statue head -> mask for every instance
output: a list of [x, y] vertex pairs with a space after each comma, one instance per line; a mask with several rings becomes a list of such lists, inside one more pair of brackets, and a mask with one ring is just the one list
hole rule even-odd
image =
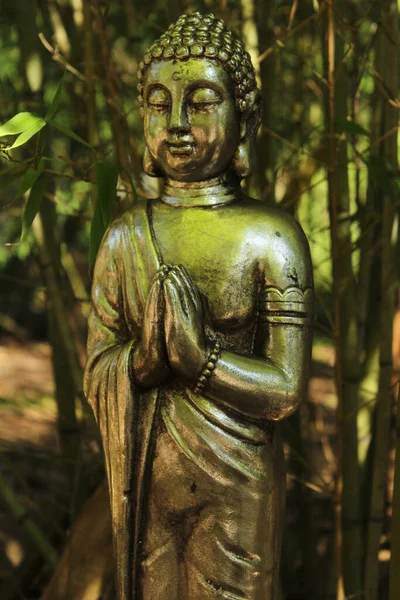
[[260, 96], [251, 60], [242, 43], [229, 31], [221, 20], [210, 14], [203, 16], [196, 12], [180, 17], [146, 52], [139, 66], [138, 79], [139, 100], [143, 117], [146, 147], [144, 163], [145, 170], [149, 175], [158, 176], [163, 175], [182, 181], [198, 181], [212, 178], [232, 169], [240, 179], [250, 174], [254, 139], [260, 122]]

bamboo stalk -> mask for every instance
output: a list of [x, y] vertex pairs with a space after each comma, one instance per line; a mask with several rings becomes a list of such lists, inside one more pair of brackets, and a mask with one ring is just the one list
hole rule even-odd
[[[362, 496], [362, 513], [365, 524], [365, 535], [367, 530], [367, 518], [369, 507], [371, 464], [371, 454], [374, 413], [379, 386], [379, 324], [376, 317], [380, 310], [380, 286], [376, 286], [375, 282], [380, 279], [380, 267], [376, 249], [379, 238], [380, 218], [376, 213], [375, 205], [376, 183], [371, 170], [369, 174], [366, 202], [364, 206], [359, 207], [361, 236], [360, 243], [360, 265], [358, 279], [358, 289], [357, 304], [359, 308], [359, 324], [360, 348], [365, 349], [366, 354], [363, 366], [363, 374], [359, 390], [359, 412], [358, 416], [359, 452], [359, 461], [362, 477], [362, 485], [365, 492]], [[371, 116], [371, 125], [370, 154], [375, 157], [379, 155], [379, 145], [375, 142], [381, 138], [382, 111], [381, 92], [376, 81], [370, 104]], [[375, 35], [375, 64], [382, 64], [381, 45]]]
[[87, 321], [90, 313], [90, 298], [87, 293], [85, 285], [74, 259], [73, 255], [69, 251], [67, 246], [64, 242], [61, 246], [61, 257], [62, 265], [69, 279], [70, 285], [75, 297], [80, 300], [80, 310]]
[[[264, 60], [260, 62], [258, 55], [257, 65], [261, 81], [262, 101], [262, 122], [257, 140], [257, 180], [256, 184], [260, 191], [260, 197], [271, 202], [275, 201], [275, 174], [274, 170], [276, 166], [276, 142], [270, 131], [276, 127], [276, 106], [274, 93], [277, 84], [276, 71], [277, 56], [273, 53]], [[256, 21], [258, 40], [263, 42], [273, 38], [273, 21], [276, 8], [275, 3], [268, 0], [262, 0], [256, 3]]]
[[65, 463], [65, 470], [69, 481], [70, 513], [71, 519], [86, 497], [86, 484], [82, 475], [81, 460], [81, 453], [82, 449], [80, 425], [76, 413], [76, 397], [80, 400], [84, 411], [88, 412], [87, 404], [83, 392], [83, 372], [78, 355], [74, 337], [67, 315], [67, 311], [58, 273], [58, 248], [54, 238], [54, 224], [52, 212], [49, 206], [43, 207], [33, 224], [33, 228], [39, 252], [42, 269], [48, 295], [49, 309], [49, 328], [52, 345], [52, 359], [56, 388], [56, 398], [58, 410], [58, 426], [60, 442]]
[[382, 251], [381, 300], [379, 345], [380, 351], [379, 385], [376, 406], [374, 440], [375, 450], [372, 467], [372, 487], [369, 511], [366, 547], [365, 580], [366, 600], [376, 600], [379, 582], [379, 570], [378, 553], [384, 515], [384, 507], [386, 496], [387, 473], [389, 449], [391, 408], [392, 403], [391, 392], [392, 358], [392, 327], [394, 311], [394, 302], [392, 272], [391, 239], [391, 232], [393, 224], [393, 212], [390, 205], [390, 201], [386, 198], [384, 202], [382, 237], [383, 244]]
[[338, 213], [336, 190], [335, 174], [336, 156], [336, 144], [334, 128], [335, 112], [335, 30], [333, 6], [332, 0], [327, 0], [328, 38], [327, 42], [328, 48], [328, 85], [329, 95], [328, 99], [329, 131], [329, 157], [328, 178], [329, 208], [331, 223], [331, 236], [334, 297], [335, 340], [336, 352], [335, 376], [338, 398], [337, 420], [338, 424], [337, 473], [335, 511], [336, 555], [337, 583], [337, 600], [344, 600], [344, 589], [342, 555], [342, 489], [343, 485], [342, 464], [343, 440], [340, 427], [343, 419], [342, 402], [342, 378], [340, 348], [339, 340], [340, 330], [340, 301], [338, 287], [338, 278], [337, 268], [339, 257], [337, 211]]
[[[95, 81], [94, 77], [95, 73], [94, 43], [93, 36], [91, 3], [86, 0], [83, 3], [83, 42], [85, 66], [85, 74], [87, 118], [88, 141], [95, 148], [99, 142], [96, 115], [96, 105], [95, 101], [96, 97]], [[92, 194], [95, 190], [94, 185], [92, 187]]]
[[347, 169], [338, 169], [338, 164], [347, 165], [347, 147], [342, 143], [338, 148], [335, 127], [336, 118], [346, 118], [347, 112], [346, 102], [347, 96], [343, 70], [339, 75], [337, 65], [343, 54], [342, 39], [336, 35], [335, 12], [333, 0], [326, 0], [327, 24], [327, 55], [326, 66], [328, 89], [326, 110], [328, 126], [328, 188], [333, 284], [334, 332], [336, 354], [335, 377], [338, 400], [337, 413], [337, 474], [335, 508], [337, 595], [338, 600], [344, 600], [345, 595], [359, 594], [361, 590], [361, 568], [362, 546], [360, 511], [360, 494], [357, 437], [357, 391], [360, 375], [360, 368], [357, 325], [356, 291], [352, 263], [352, 254], [353, 246], [351, 236], [350, 221], [347, 217], [350, 213]]
[[393, 502], [392, 525], [391, 556], [389, 598], [391, 600], [397, 600], [400, 596], [400, 571], [399, 567], [400, 561], [400, 385], [398, 388], [397, 408], [396, 427], [396, 456], [394, 482]]
[[114, 140], [116, 154], [120, 166], [122, 170], [121, 176], [125, 181], [131, 171], [131, 155], [127, 133], [129, 130], [123, 111], [119, 90], [118, 79], [116, 74], [112, 57], [112, 52], [107, 33], [106, 24], [99, 0], [92, 0], [94, 11], [94, 21], [96, 25], [104, 71], [107, 84], [108, 100], [107, 104], [109, 109], [110, 117]]
[[133, 0], [123, 0], [123, 7], [125, 15], [126, 24], [127, 38], [133, 38], [135, 31], [136, 27], [136, 23]]
[[[366, 600], [375, 600], [378, 592], [379, 578], [379, 565], [378, 556], [386, 496], [392, 398], [391, 387], [392, 365], [392, 336], [395, 298], [394, 289], [392, 236], [394, 217], [394, 198], [398, 195], [394, 186], [390, 195], [386, 189], [381, 192], [382, 213], [380, 259], [381, 270], [380, 287], [381, 291], [380, 296], [379, 340], [380, 358], [379, 385], [376, 408], [374, 436], [374, 453], [372, 467], [372, 482], [367, 531], [365, 569], [365, 584]], [[383, 0], [380, 5], [380, 31], [376, 41], [380, 46], [379, 55], [383, 61], [377, 68], [389, 88], [396, 94], [398, 82], [398, 15], [397, 0]], [[397, 145], [397, 136], [390, 136], [381, 144], [381, 155], [395, 172], [398, 168]], [[388, 99], [381, 95], [382, 109], [382, 132], [388, 131], [398, 124], [398, 111], [386, 100]]]
[[[262, 88], [260, 72], [260, 66], [258, 61], [259, 53], [259, 43], [258, 28], [256, 24], [256, 4], [254, 0], [240, 0], [241, 14], [241, 33], [244, 45], [251, 58], [253, 64], [255, 68], [256, 78], [258, 88]], [[259, 157], [257, 155], [256, 160], [257, 163], [254, 175], [244, 183], [248, 194], [261, 198], [265, 179]], [[262, 117], [263, 119], [267, 116], [263, 113]], [[262, 135], [260, 129], [258, 138]], [[262, 18], [268, 18], [264, 14]]]
[[83, 388], [83, 370], [79, 360], [71, 330], [67, 319], [62, 292], [60, 288], [54, 263], [51, 253], [49, 251], [49, 240], [47, 239], [50, 233], [45, 224], [46, 215], [43, 209], [33, 223], [34, 232], [41, 256], [43, 269], [46, 282], [46, 287], [56, 315], [57, 324], [65, 346], [67, 354], [67, 365], [71, 372], [71, 375], [76, 395], [81, 399], [82, 403], [86, 402], [84, 397]]
[[253, 64], [255, 68], [258, 87], [261, 87], [260, 68], [258, 60], [259, 56], [259, 42], [255, 14], [256, 8], [254, 0], [241, 0], [242, 16], [242, 37], [247, 51], [250, 55]]

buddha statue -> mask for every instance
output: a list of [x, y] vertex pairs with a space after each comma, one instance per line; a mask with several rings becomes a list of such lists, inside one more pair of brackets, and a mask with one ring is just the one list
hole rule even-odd
[[165, 178], [161, 198], [139, 201], [108, 228], [98, 254], [93, 279], [85, 390], [99, 425], [104, 448], [111, 505], [118, 600], [278, 600], [280, 552], [285, 502], [285, 467], [278, 422], [294, 412], [306, 393], [312, 340], [313, 280], [308, 244], [300, 226], [290, 215], [246, 196], [239, 182], [251, 172], [254, 141], [260, 121], [260, 97], [251, 60], [241, 43], [215, 15], [185, 14], [147, 50], [139, 70], [139, 94], [146, 147], [143, 166], [149, 175]]

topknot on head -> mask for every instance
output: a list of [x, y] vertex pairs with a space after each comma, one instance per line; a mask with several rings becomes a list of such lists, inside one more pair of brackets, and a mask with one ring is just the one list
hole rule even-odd
[[206, 58], [218, 61], [228, 72], [232, 78], [234, 85], [237, 109], [241, 112], [245, 112], [251, 108], [257, 88], [255, 72], [249, 53], [245, 49], [243, 45], [225, 25], [223, 21], [212, 14], [203, 15], [197, 12], [182, 15], [163, 35], [150, 46], [139, 65], [138, 78], [139, 103], [143, 107], [143, 81], [146, 70], [153, 61], [174, 59], [181, 60], [186, 60], [190, 58]]

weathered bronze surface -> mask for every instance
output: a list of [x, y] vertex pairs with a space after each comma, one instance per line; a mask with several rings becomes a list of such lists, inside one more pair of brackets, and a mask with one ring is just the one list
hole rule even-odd
[[277, 422], [294, 412], [306, 391], [310, 359], [313, 283], [308, 244], [300, 227], [289, 215], [245, 196], [239, 181], [250, 173], [253, 144], [260, 120], [259, 96], [249, 55], [218, 18], [196, 14], [183, 16], [146, 53], [138, 75], [146, 145], [145, 168], [148, 173], [165, 177], [164, 193], [157, 200], [140, 200], [107, 230], [99, 253], [94, 274], [85, 384], [87, 397], [95, 413], [103, 439], [111, 501], [117, 577], [118, 600], [204, 600], [218, 598], [256, 600], [276, 600], [278, 596], [279, 565], [285, 496], [285, 468]]

